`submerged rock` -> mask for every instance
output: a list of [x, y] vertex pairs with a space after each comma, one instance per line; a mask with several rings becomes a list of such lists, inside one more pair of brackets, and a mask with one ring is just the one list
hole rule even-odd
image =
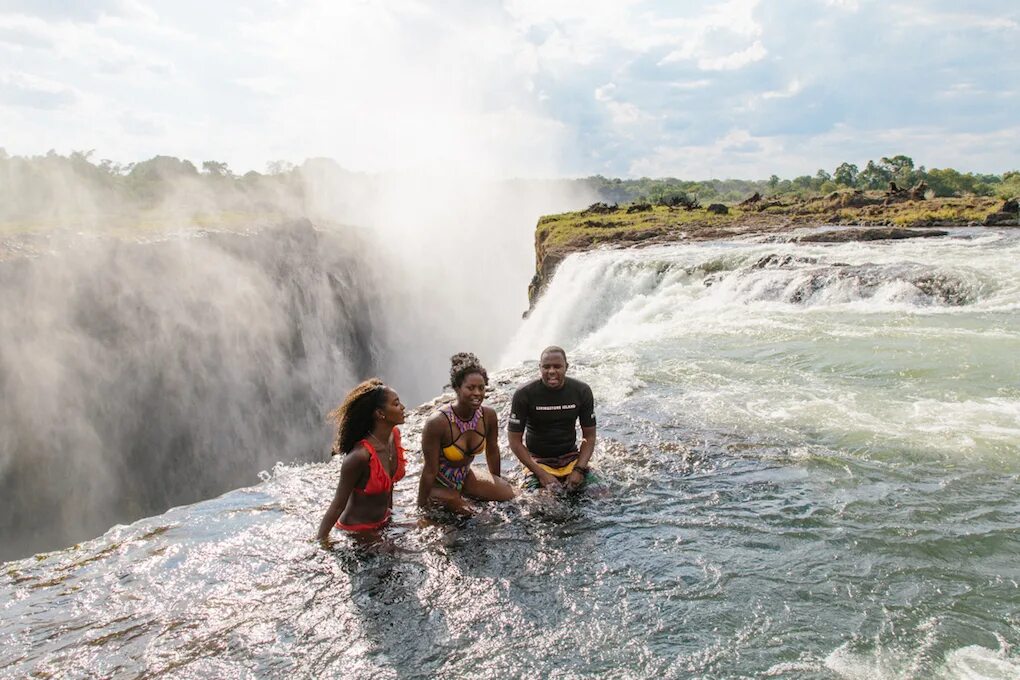
[[802, 243], [839, 243], [855, 241], [893, 240], [912, 238], [921, 238], [945, 236], [948, 232], [941, 230], [931, 230], [909, 229], [893, 227], [884, 227], [880, 228], [850, 229], [828, 231], [802, 236], [796, 239], [795, 242]]
[[900, 282], [912, 285], [917, 291], [927, 297], [931, 303], [949, 306], [961, 306], [973, 302], [972, 289], [962, 280], [944, 272], [932, 272], [916, 266], [904, 265], [851, 265], [838, 263], [828, 266], [814, 268], [804, 272], [805, 276], [795, 285], [784, 287], [781, 296], [784, 301], [795, 304], [804, 304], [827, 288], [849, 285], [862, 299], [874, 296], [883, 285]]
[[781, 255], [773, 253], [760, 258], [755, 264], [750, 266], [750, 269], [765, 269], [788, 268], [796, 264], [817, 264], [817, 258], [809, 258], [797, 257], [790, 255]]

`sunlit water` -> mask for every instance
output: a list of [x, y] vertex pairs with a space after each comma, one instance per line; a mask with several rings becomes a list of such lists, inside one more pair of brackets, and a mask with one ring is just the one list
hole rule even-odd
[[311, 539], [337, 480], [338, 463], [276, 467], [262, 484], [120, 528], [75, 548], [5, 564], [0, 579], [0, 674], [25, 675], [220, 677], [548, 677], [1014, 678], [1020, 676], [1020, 500], [1020, 259], [1020, 234], [964, 229], [947, 238], [912, 242], [813, 246], [748, 241], [590, 254], [566, 260], [542, 301], [511, 343], [490, 399], [503, 418], [513, 386], [533, 375], [535, 349], [555, 340], [570, 349], [573, 373], [594, 386], [600, 422], [595, 460], [602, 483], [578, 498], [525, 497], [466, 521], [440, 517], [422, 526], [413, 507], [420, 461], [416, 449], [426, 407], [410, 416], [403, 430], [412, 455], [408, 477], [398, 485], [394, 523], [376, 544], [362, 546], [341, 535], [327, 551]]

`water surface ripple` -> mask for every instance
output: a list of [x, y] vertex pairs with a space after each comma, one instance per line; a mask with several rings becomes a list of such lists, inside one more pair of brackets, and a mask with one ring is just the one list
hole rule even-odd
[[[967, 283], [970, 298], [956, 306], [899, 291], [891, 298], [860, 300], [841, 288], [834, 301], [767, 300], [704, 285], [704, 272], [731, 271], [740, 280], [772, 275], [748, 268], [776, 244], [706, 245], [705, 250], [618, 255], [640, 272], [627, 281], [603, 277], [606, 287], [637, 286], [643, 271], [659, 282], [614, 297], [595, 285], [600, 307], [564, 309], [561, 330], [578, 347], [571, 370], [593, 385], [599, 405], [598, 487], [576, 498], [525, 497], [464, 521], [440, 517], [423, 524], [413, 507], [420, 461], [416, 452], [426, 407], [412, 414], [403, 429], [411, 454], [408, 478], [397, 486], [395, 523], [372, 545], [339, 535], [328, 550], [311, 539], [338, 477], [338, 463], [275, 467], [262, 484], [124, 526], [73, 548], [4, 564], [0, 576], [0, 674], [12, 677], [396, 677], [1005, 678], [1020, 678], [1020, 527], [1017, 359], [1017, 239], [1004, 236], [991, 254], [979, 238], [934, 246], [948, 277], [962, 282], [994, 270], [999, 280]], [[838, 261], [860, 260], [925, 262], [916, 244], [858, 253], [853, 246], [808, 252]], [[533, 373], [533, 364], [498, 373], [490, 399], [504, 422], [512, 387]], [[620, 265], [598, 253], [563, 272], [581, 282]], [[663, 281], [664, 260], [702, 273]]]

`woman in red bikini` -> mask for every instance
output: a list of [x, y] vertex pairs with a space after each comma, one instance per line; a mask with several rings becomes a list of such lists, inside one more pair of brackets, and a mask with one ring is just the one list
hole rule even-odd
[[340, 529], [353, 532], [377, 530], [387, 523], [391, 514], [393, 485], [405, 474], [405, 459], [397, 425], [404, 423], [404, 408], [396, 392], [385, 386], [379, 379], [370, 379], [356, 386], [346, 397], [342, 405], [329, 415], [338, 424], [338, 431], [332, 455], [344, 454], [339, 483], [333, 500], [321, 522], [317, 537], [321, 541], [325, 541], [334, 525]]

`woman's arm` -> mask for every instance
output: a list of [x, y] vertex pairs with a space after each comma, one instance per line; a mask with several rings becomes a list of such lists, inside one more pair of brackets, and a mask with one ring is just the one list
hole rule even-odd
[[490, 473], [495, 477], [500, 477], [501, 465], [501, 458], [498, 437], [498, 418], [494, 410], [488, 407], [483, 407], [483, 416], [485, 420], [486, 432], [486, 443], [485, 447], [487, 466]]
[[332, 502], [326, 512], [320, 524], [317, 536], [318, 541], [325, 541], [345, 508], [358, 480], [365, 474], [371, 458], [363, 448], [357, 448], [345, 457], [341, 467], [340, 479]]
[[430, 497], [438, 471], [440, 451], [440, 438], [441, 428], [436, 416], [432, 416], [425, 424], [422, 435], [422, 449], [424, 460], [423, 468], [420, 477], [418, 498], [417, 503], [419, 507], [424, 508], [428, 506]]

